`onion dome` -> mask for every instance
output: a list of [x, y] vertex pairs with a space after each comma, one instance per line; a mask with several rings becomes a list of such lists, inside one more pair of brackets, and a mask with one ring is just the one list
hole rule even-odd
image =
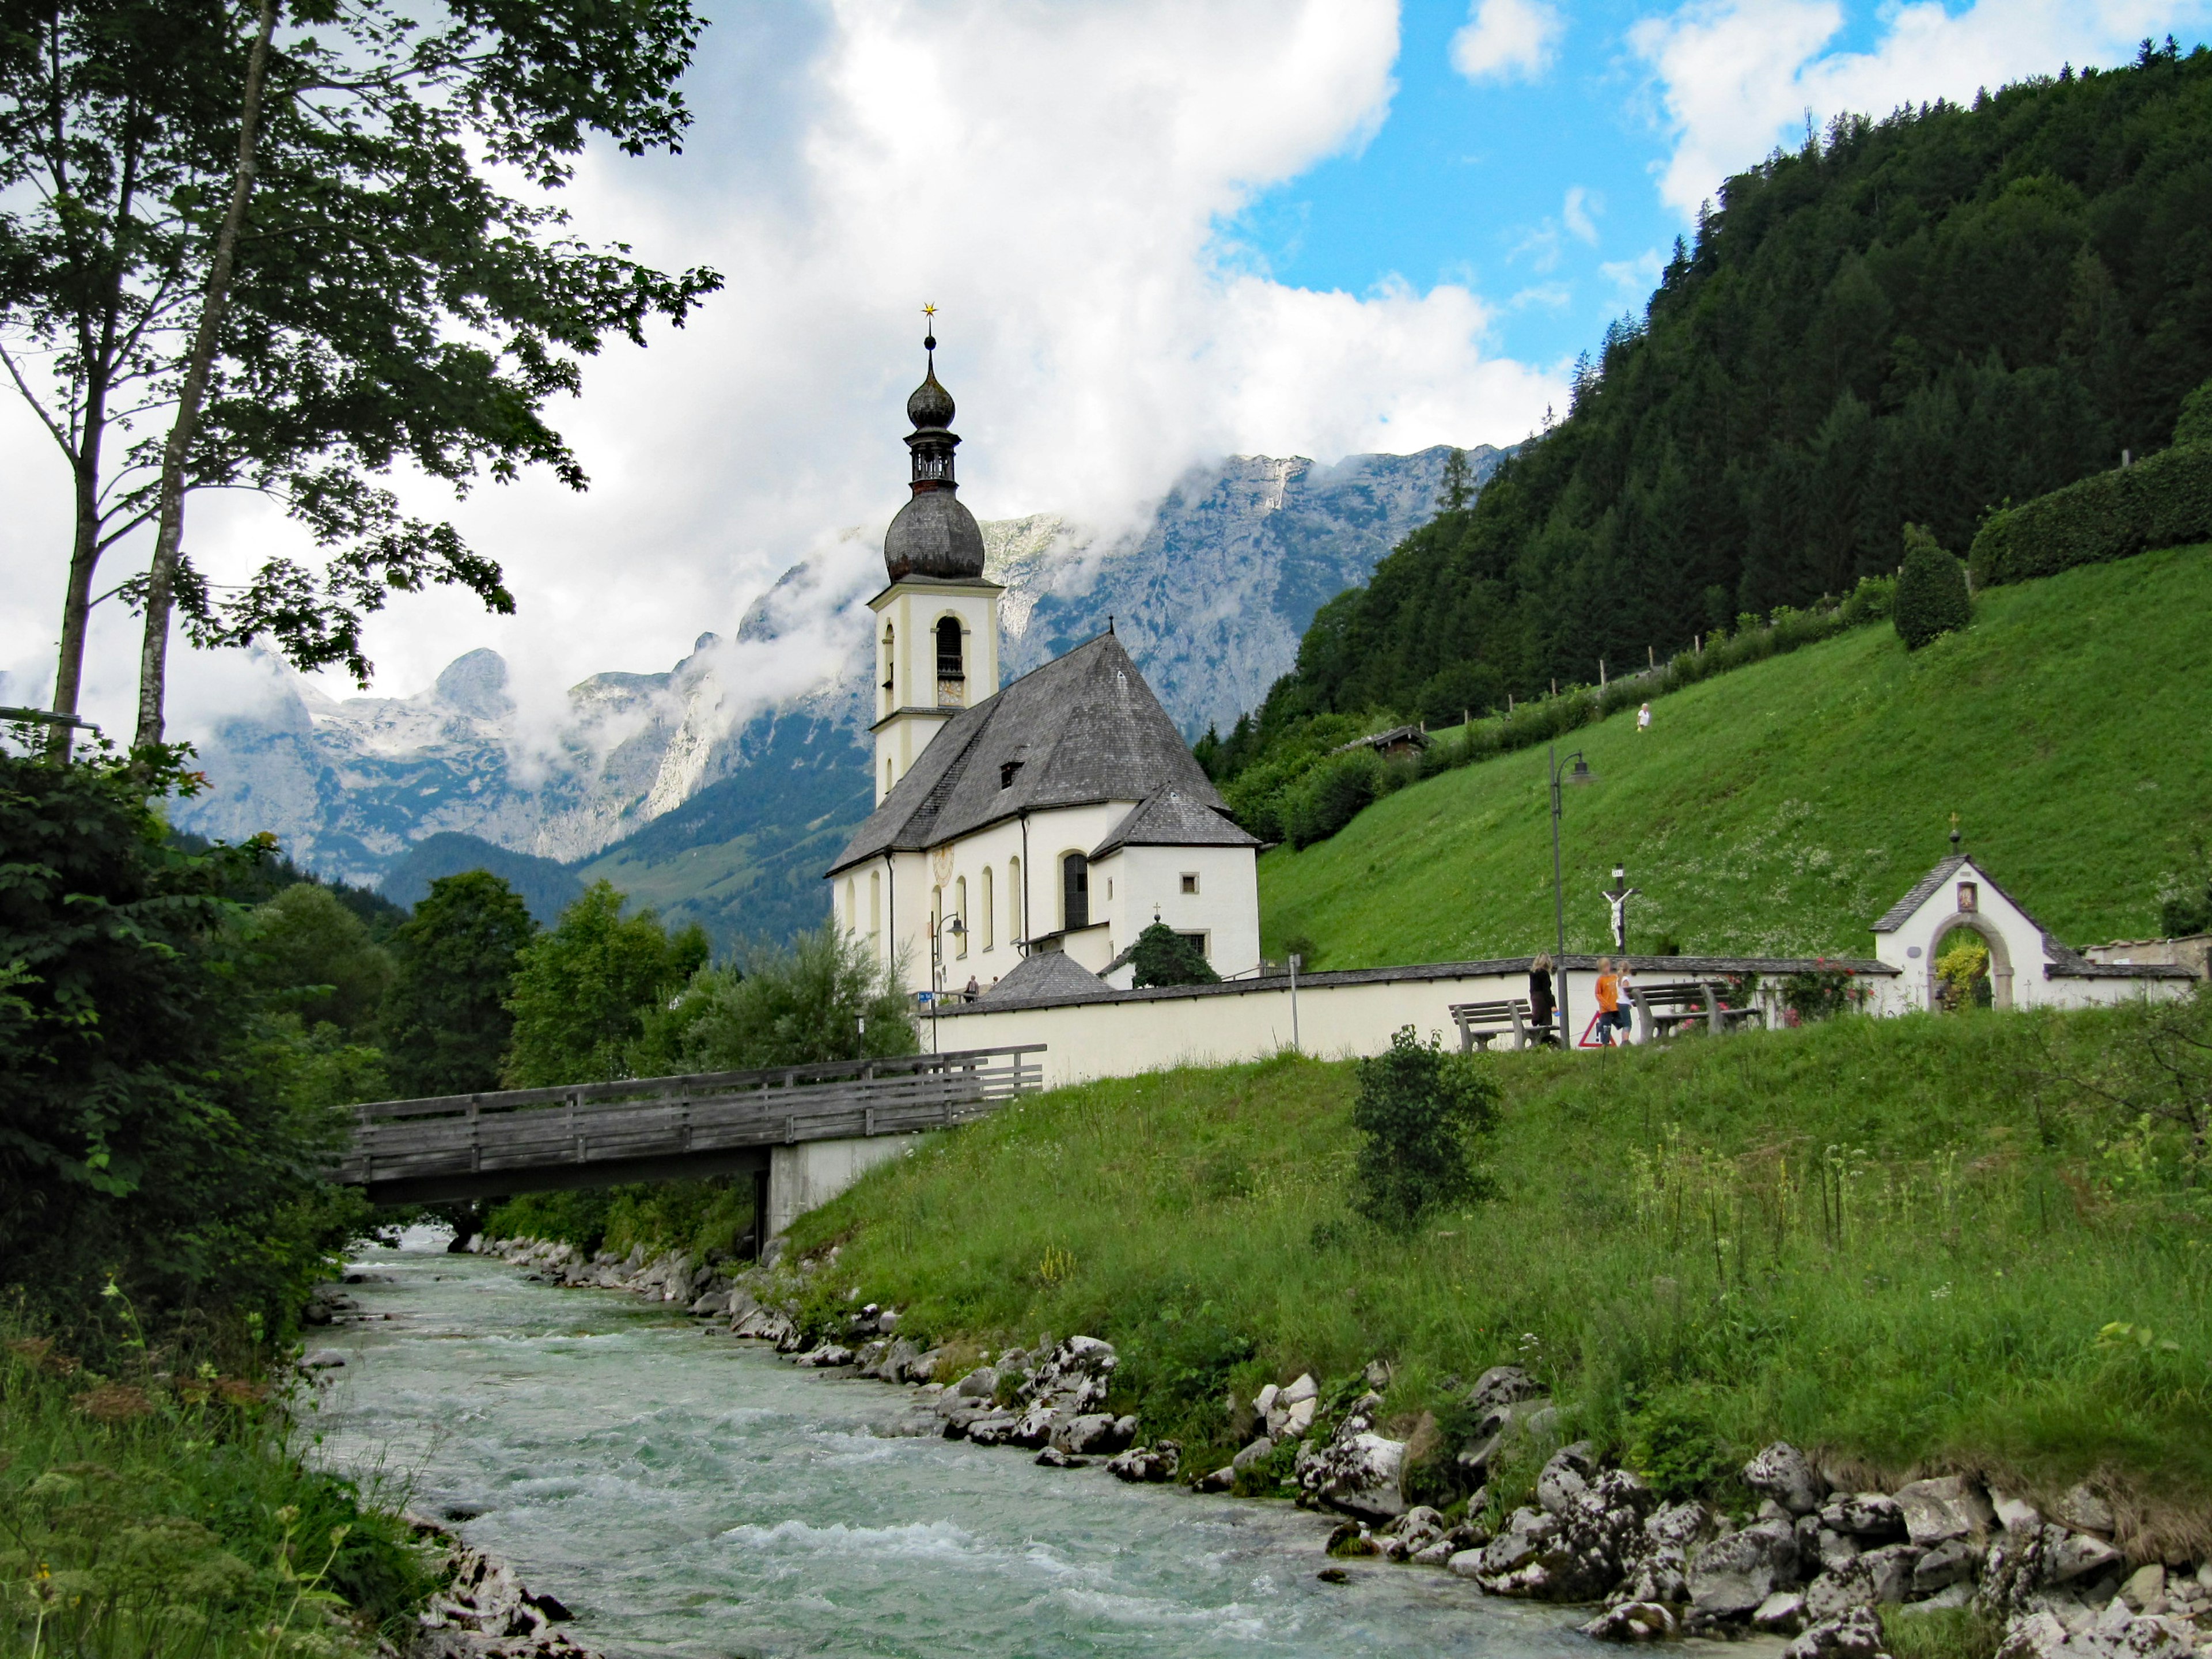
[[986, 555], [979, 526], [970, 511], [957, 498], [953, 453], [960, 441], [948, 428], [956, 410], [953, 399], [933, 374], [933, 333], [924, 339], [927, 366], [924, 381], [908, 398], [905, 410], [915, 428], [905, 440], [911, 453], [911, 498], [894, 518], [884, 544], [886, 569], [891, 581], [911, 576], [956, 580], [981, 579]]

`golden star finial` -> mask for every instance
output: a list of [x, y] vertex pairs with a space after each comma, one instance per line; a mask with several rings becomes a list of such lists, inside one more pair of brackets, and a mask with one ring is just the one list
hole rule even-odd
[[926, 319], [933, 319], [937, 308], [933, 303], [926, 302], [921, 311]]

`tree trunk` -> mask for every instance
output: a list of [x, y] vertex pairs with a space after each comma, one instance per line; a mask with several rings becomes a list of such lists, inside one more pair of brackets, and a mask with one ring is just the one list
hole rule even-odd
[[159, 527], [148, 582], [137, 726], [133, 749], [148, 751], [163, 741], [166, 658], [183, 526], [185, 465], [198, 426], [226, 307], [240, 231], [253, 179], [259, 106], [278, 0], [260, 0], [257, 36], [250, 55], [242, 103], [240, 138], [232, 196], [219, 231], [200, 318], [186, 362], [173, 427], [165, 443], [158, 496]]

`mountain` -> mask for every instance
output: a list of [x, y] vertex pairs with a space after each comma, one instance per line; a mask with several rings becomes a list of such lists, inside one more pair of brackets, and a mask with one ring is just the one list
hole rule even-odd
[[[825, 913], [819, 871], [871, 805], [866, 613], [858, 603], [881, 574], [855, 533], [832, 556], [793, 567], [750, 609], [732, 637], [707, 634], [666, 673], [599, 672], [574, 685], [556, 721], [514, 704], [505, 661], [489, 649], [468, 653], [414, 696], [334, 699], [284, 673], [270, 706], [222, 721], [199, 744], [212, 788], [178, 810], [179, 827], [228, 839], [270, 830], [306, 868], [414, 897], [477, 841], [616, 885], [673, 919], [703, 922], [721, 947], [784, 938]], [[1233, 457], [1182, 477], [1140, 530], [1110, 538], [1051, 514], [983, 524], [991, 577], [1004, 583], [1006, 672], [1024, 673], [1112, 623], [1187, 736], [1254, 705], [1292, 664], [1298, 638], [1325, 600], [1365, 578], [1388, 550], [1431, 515], [1449, 449], [1440, 447], [1407, 456], [1361, 455], [1325, 467], [1302, 458]], [[1504, 454], [1486, 446], [1467, 452], [1474, 478], [1487, 478]], [[771, 672], [805, 689], [764, 700], [752, 689]], [[561, 889], [534, 866], [520, 866], [541, 903]]]
[[509, 850], [471, 835], [441, 830], [410, 845], [385, 875], [380, 886], [383, 898], [410, 909], [427, 896], [434, 880], [479, 869], [502, 878], [522, 899], [540, 926], [552, 926], [565, 908], [583, 894], [585, 884], [571, 869], [557, 861]]
[[1583, 362], [1568, 418], [1517, 453], [1467, 511], [1441, 514], [1378, 568], [1370, 583], [1326, 605], [1299, 651], [1299, 669], [1257, 720], [1264, 734], [1314, 712], [1414, 711], [1443, 675], [1522, 698], [1690, 646], [1692, 638], [1897, 568], [1907, 521], [1962, 554], [1990, 508], [2036, 496], [2169, 444], [2182, 401], [2212, 370], [2212, 52], [2146, 45], [2132, 67], [2037, 78], [1961, 104], [1910, 106], [1879, 121], [1846, 115], [1803, 147], [1726, 180], [1690, 248], [1679, 244], [1644, 313], [1608, 330], [1599, 361]]

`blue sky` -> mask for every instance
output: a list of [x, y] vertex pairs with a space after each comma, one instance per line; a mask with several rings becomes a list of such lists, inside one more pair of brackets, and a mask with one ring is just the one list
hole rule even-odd
[[[1405, 0], [1389, 115], [1364, 146], [1327, 160], [1219, 224], [1226, 252], [1288, 285], [1364, 293], [1399, 280], [1422, 292], [1439, 283], [1463, 283], [1499, 307], [1493, 346], [1512, 358], [1553, 365], [1595, 346], [1608, 319], [1641, 307], [1687, 215], [1662, 197], [1662, 179], [1682, 135], [1650, 54], [1654, 27], [1701, 10], [1716, 20], [1732, 11], [1756, 27], [1763, 13], [1804, 12], [1822, 7], [1668, 8], [1613, 0], [1550, 9], [1555, 30], [1540, 70], [1473, 79], [1452, 67], [1451, 42], [1471, 19], [1466, 0]], [[2173, 30], [2185, 48], [2203, 39], [2202, 9], [2081, 6], [2057, 38], [2029, 46], [2027, 58], [2053, 72], [2070, 50], [2076, 63], [2124, 61], [2138, 29]], [[1836, 27], [1821, 43], [1820, 59], [1875, 68], [1903, 8], [1859, 3], [1834, 8]], [[1914, 90], [1910, 70], [1855, 76], [1870, 95], [1851, 105], [1879, 114]], [[1770, 128], [1723, 154], [1730, 169], [1753, 162], [1783, 135]], [[1959, 64], [1930, 61], [1918, 97], [1956, 92]], [[1941, 11], [1961, 36], [1975, 7], [1953, 3]], [[2006, 68], [1990, 64], [1976, 80], [2002, 85]], [[2038, 18], [2012, 20], [2033, 43]], [[1808, 96], [1826, 88], [1809, 76]]]

